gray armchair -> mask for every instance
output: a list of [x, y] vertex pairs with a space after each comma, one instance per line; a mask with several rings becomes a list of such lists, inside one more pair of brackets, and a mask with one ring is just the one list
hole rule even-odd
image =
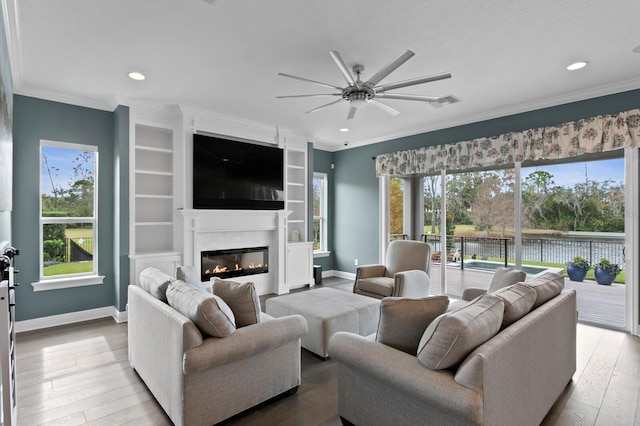
[[526, 280], [526, 273], [520, 270], [503, 267], [499, 267], [494, 274], [490, 283], [488, 289], [474, 288], [468, 288], [463, 290], [462, 298], [461, 299], [465, 301], [470, 301], [481, 295], [488, 293], [492, 293], [500, 289]]
[[377, 298], [391, 297], [407, 297], [416, 298], [428, 296], [430, 282], [429, 277], [431, 262], [431, 248], [429, 244], [423, 242], [408, 240], [394, 240], [389, 244], [384, 265], [367, 265], [359, 266], [356, 270], [356, 277], [353, 289], [354, 293]]

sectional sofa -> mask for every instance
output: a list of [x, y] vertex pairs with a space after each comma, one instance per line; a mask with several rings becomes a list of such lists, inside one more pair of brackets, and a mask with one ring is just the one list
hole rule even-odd
[[[329, 354], [338, 363], [339, 413], [344, 423], [360, 425], [413, 425], [417, 424], [450, 425], [539, 425], [573, 376], [576, 369], [576, 331], [577, 315], [575, 290], [562, 290], [565, 281], [561, 275], [550, 274], [479, 297], [439, 316], [416, 336], [420, 343], [410, 351], [380, 342], [379, 335], [375, 339], [344, 332], [336, 333], [330, 341]], [[408, 321], [404, 320], [399, 329], [406, 334]], [[413, 309], [407, 307], [395, 310], [403, 315]], [[380, 322], [385, 323], [384, 298]], [[514, 307], [522, 312], [513, 317]], [[469, 348], [455, 347], [461, 342]]]

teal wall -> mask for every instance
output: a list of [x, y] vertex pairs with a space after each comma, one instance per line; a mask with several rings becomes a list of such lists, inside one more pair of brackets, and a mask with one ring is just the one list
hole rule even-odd
[[127, 300], [127, 286], [129, 282], [130, 261], [128, 257], [129, 253], [129, 148], [129, 108], [125, 106], [118, 106], [114, 112], [114, 165], [115, 171], [114, 192], [114, 226], [116, 230], [114, 245], [114, 275], [118, 281], [115, 284], [115, 292], [113, 304], [120, 312], [125, 312]]
[[[615, 113], [640, 107], [640, 90], [626, 92], [489, 120], [426, 133], [332, 153], [335, 165], [334, 178], [330, 181], [334, 191], [333, 209], [329, 219], [332, 225], [333, 241], [333, 269], [348, 272], [355, 272], [354, 260], [358, 259], [360, 264], [377, 263], [379, 250], [379, 214], [378, 179], [375, 174], [375, 165], [372, 157], [380, 154], [440, 144], [450, 143], [497, 135], [508, 132], [553, 125], [597, 115]], [[315, 150], [315, 158], [319, 151]]]
[[[115, 286], [121, 280], [115, 276], [114, 254], [115, 216], [114, 169], [114, 113], [15, 95], [14, 100], [14, 190], [12, 220], [13, 245], [22, 251], [15, 263], [20, 272], [16, 280], [21, 284], [17, 289], [16, 317], [18, 321], [103, 307], [113, 306], [116, 295]], [[97, 146], [99, 154], [98, 177], [99, 256], [98, 273], [105, 276], [104, 284], [74, 288], [35, 292], [30, 284], [39, 280], [39, 144], [41, 139], [93, 145]], [[122, 129], [122, 113], [118, 113], [120, 125]]]
[[[326, 173], [328, 182], [327, 194], [328, 210], [328, 217], [334, 217], [334, 187], [333, 183], [334, 177], [334, 170], [330, 167], [333, 162], [333, 153], [321, 150], [312, 150], [312, 158], [309, 163], [313, 165], [313, 172]], [[322, 266], [323, 271], [333, 270], [333, 258], [334, 254], [333, 233], [333, 221], [329, 219], [327, 233], [327, 250], [331, 252], [330, 257], [320, 257], [314, 258], [314, 264]], [[311, 229], [310, 235], [312, 239], [313, 222], [311, 213], [310, 217]], [[311, 182], [312, 174], [309, 181]]]

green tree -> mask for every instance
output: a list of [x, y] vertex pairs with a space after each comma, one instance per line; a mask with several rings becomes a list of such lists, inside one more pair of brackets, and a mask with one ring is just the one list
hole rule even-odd
[[447, 195], [447, 210], [453, 212], [453, 216], [455, 223], [464, 224], [472, 224], [469, 212], [471, 205], [476, 197], [476, 193], [478, 189], [478, 185], [482, 182], [482, 177], [480, 173], [474, 172], [466, 173], [454, 174], [448, 177], [446, 185]]

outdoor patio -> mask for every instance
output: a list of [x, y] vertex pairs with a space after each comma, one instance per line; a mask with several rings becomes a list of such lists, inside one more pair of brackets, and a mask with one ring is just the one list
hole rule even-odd
[[[574, 288], [577, 292], [578, 320], [582, 323], [620, 330], [625, 330], [625, 286], [620, 284], [614, 284], [610, 286], [600, 285], [593, 281], [575, 282], [565, 278], [565, 288]], [[460, 297], [464, 289], [470, 287], [487, 288], [492, 276], [492, 272], [471, 269], [447, 268], [448, 295], [452, 297]], [[440, 264], [433, 263], [430, 276], [431, 280], [431, 292], [437, 292], [440, 288]]]

